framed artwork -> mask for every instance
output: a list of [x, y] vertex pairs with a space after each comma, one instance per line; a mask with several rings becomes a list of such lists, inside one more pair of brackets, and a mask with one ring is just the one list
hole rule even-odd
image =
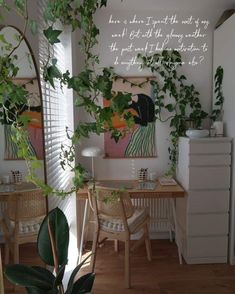
[[[24, 85], [26, 89], [29, 93], [29, 98], [28, 96], [30, 106], [22, 106], [21, 114], [25, 114], [31, 118], [31, 120], [28, 126], [28, 133], [29, 135], [28, 140], [28, 144], [31, 155], [35, 156], [39, 159], [43, 159], [43, 141], [42, 118], [42, 109], [40, 96], [38, 83], [38, 79], [24, 78], [18, 78], [13, 81], [17, 84]], [[21, 160], [18, 155], [18, 147], [12, 139], [12, 134], [11, 125], [6, 123], [4, 126], [5, 147], [4, 156], [4, 160]], [[7, 98], [5, 102], [7, 104]], [[17, 106], [20, 108], [20, 105]]]
[[[124, 83], [121, 78], [113, 82], [113, 91], [118, 91], [132, 93], [132, 98], [128, 110], [132, 113], [135, 123], [133, 127], [128, 134], [125, 134], [117, 143], [111, 138], [111, 134], [108, 132], [104, 134], [104, 142], [105, 158], [139, 158], [156, 157], [155, 121], [155, 111], [154, 102], [152, 94], [152, 88], [150, 82], [151, 78], [149, 78], [149, 82], [145, 83], [141, 88], [138, 85], [146, 81], [146, 77], [124, 77], [128, 81]], [[114, 127], [121, 130], [126, 128], [125, 121], [120, 120], [118, 116], [114, 116], [113, 121]], [[109, 105], [109, 101], [104, 99], [104, 107]], [[131, 86], [131, 83], [137, 85], [137, 86]]]

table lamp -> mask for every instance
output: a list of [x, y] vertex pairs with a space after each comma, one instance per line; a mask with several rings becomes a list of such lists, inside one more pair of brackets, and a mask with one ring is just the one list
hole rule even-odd
[[92, 177], [94, 180], [95, 175], [94, 162], [94, 157], [99, 157], [103, 155], [103, 150], [98, 147], [94, 146], [92, 147], [87, 147], [82, 150], [81, 155], [85, 157], [91, 157], [92, 161]]

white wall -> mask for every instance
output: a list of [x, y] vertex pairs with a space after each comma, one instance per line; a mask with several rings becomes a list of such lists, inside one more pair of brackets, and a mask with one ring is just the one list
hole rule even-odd
[[[235, 138], [235, 85], [234, 81], [235, 69], [235, 60], [234, 56], [235, 46], [235, 35], [234, 31], [235, 23], [235, 13], [222, 25], [215, 31], [214, 36], [214, 73], [218, 66], [222, 66], [224, 70], [223, 93], [225, 98], [224, 105], [224, 116], [223, 118], [225, 130], [225, 135], [230, 137]], [[234, 203], [235, 195], [235, 162], [234, 158], [235, 150], [235, 145], [233, 141], [233, 151], [232, 176], [231, 199], [231, 214], [230, 212], [231, 220], [230, 245], [230, 262], [235, 262], [234, 245], [235, 225], [235, 221], [234, 217], [235, 213], [234, 209], [235, 209]]]
[[[207, 34], [205, 40], [208, 45], [208, 51], [205, 55], [204, 61], [198, 66], [184, 65], [182, 73], [186, 75], [189, 83], [193, 83], [200, 93], [201, 102], [204, 110], [211, 111], [212, 89], [212, 63], [213, 41], [213, 32], [215, 23], [217, 22], [224, 9], [229, 8], [235, 1], [215, 1], [213, 5], [207, 1], [195, 4], [195, 1], [184, 1], [180, 0], [174, 1], [160, 1], [158, 6], [150, 0], [144, 1], [135, 1], [135, 6], [131, 0], [127, 0], [122, 2], [116, 1], [111, 1], [111, 7], [103, 8], [96, 14], [95, 19], [97, 25], [100, 30], [99, 44], [96, 49], [100, 56], [101, 61], [99, 66], [113, 66], [113, 57], [108, 47], [111, 43], [111, 35], [119, 32], [117, 25], [109, 24], [109, 20], [111, 13], [114, 18], [123, 20], [132, 16], [136, 15], [141, 18], [148, 16], [152, 16], [157, 18], [167, 14], [171, 15], [176, 13], [179, 18], [185, 18], [191, 15], [197, 18], [210, 20], [210, 24], [206, 32]], [[99, 179], [111, 179], [113, 178], [126, 179], [136, 178], [137, 170], [143, 167], [148, 167], [149, 171], [155, 171], [158, 176], [164, 173], [168, 167], [168, 138], [170, 129], [167, 123], [156, 122], [156, 144], [158, 157], [154, 159], [109, 159], [95, 158], [96, 176]], [[120, 74], [126, 76], [140, 76], [144, 74], [133, 68], [127, 72], [121, 65], [116, 65], [115, 70]], [[103, 148], [103, 136], [94, 136], [89, 140], [84, 140], [82, 147], [88, 145], [97, 145]], [[187, 33], [188, 26], [178, 24], [177, 29], [183, 33]], [[80, 158], [79, 160], [89, 169], [91, 168], [89, 159]], [[144, 46], [146, 41], [140, 39], [138, 44]], [[189, 56], [182, 53], [184, 60], [189, 61]], [[123, 40], [121, 47], [128, 46]], [[166, 25], [163, 30], [169, 29]], [[202, 41], [198, 39], [195, 44]], [[131, 57], [133, 53], [127, 53]], [[170, 44], [174, 47], [176, 43]]]

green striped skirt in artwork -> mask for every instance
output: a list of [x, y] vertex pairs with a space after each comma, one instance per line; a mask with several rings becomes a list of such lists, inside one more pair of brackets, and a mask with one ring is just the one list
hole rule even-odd
[[143, 126], [139, 125], [137, 129], [133, 132], [131, 138], [125, 151], [125, 157], [152, 157], [156, 156], [155, 141], [155, 122], [151, 122], [153, 123], [148, 123], [148, 125], [147, 126]]

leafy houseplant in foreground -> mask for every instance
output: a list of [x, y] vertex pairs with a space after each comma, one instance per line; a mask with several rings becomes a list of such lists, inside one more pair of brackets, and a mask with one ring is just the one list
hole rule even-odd
[[75, 280], [76, 275], [86, 259], [73, 270], [69, 280], [67, 289], [65, 292], [64, 290], [62, 282], [67, 262], [69, 239], [69, 229], [66, 217], [62, 211], [58, 208], [56, 208], [49, 213], [42, 222], [39, 233], [37, 242], [38, 252], [42, 260], [48, 265], [53, 267], [55, 275], [45, 268], [36, 266], [31, 267], [19, 264], [7, 266], [5, 272], [7, 279], [14, 284], [25, 287], [28, 293], [33, 294], [71, 294], [90, 293], [92, 288], [95, 277], [94, 273], [89, 273], [81, 277], [76, 281]]

